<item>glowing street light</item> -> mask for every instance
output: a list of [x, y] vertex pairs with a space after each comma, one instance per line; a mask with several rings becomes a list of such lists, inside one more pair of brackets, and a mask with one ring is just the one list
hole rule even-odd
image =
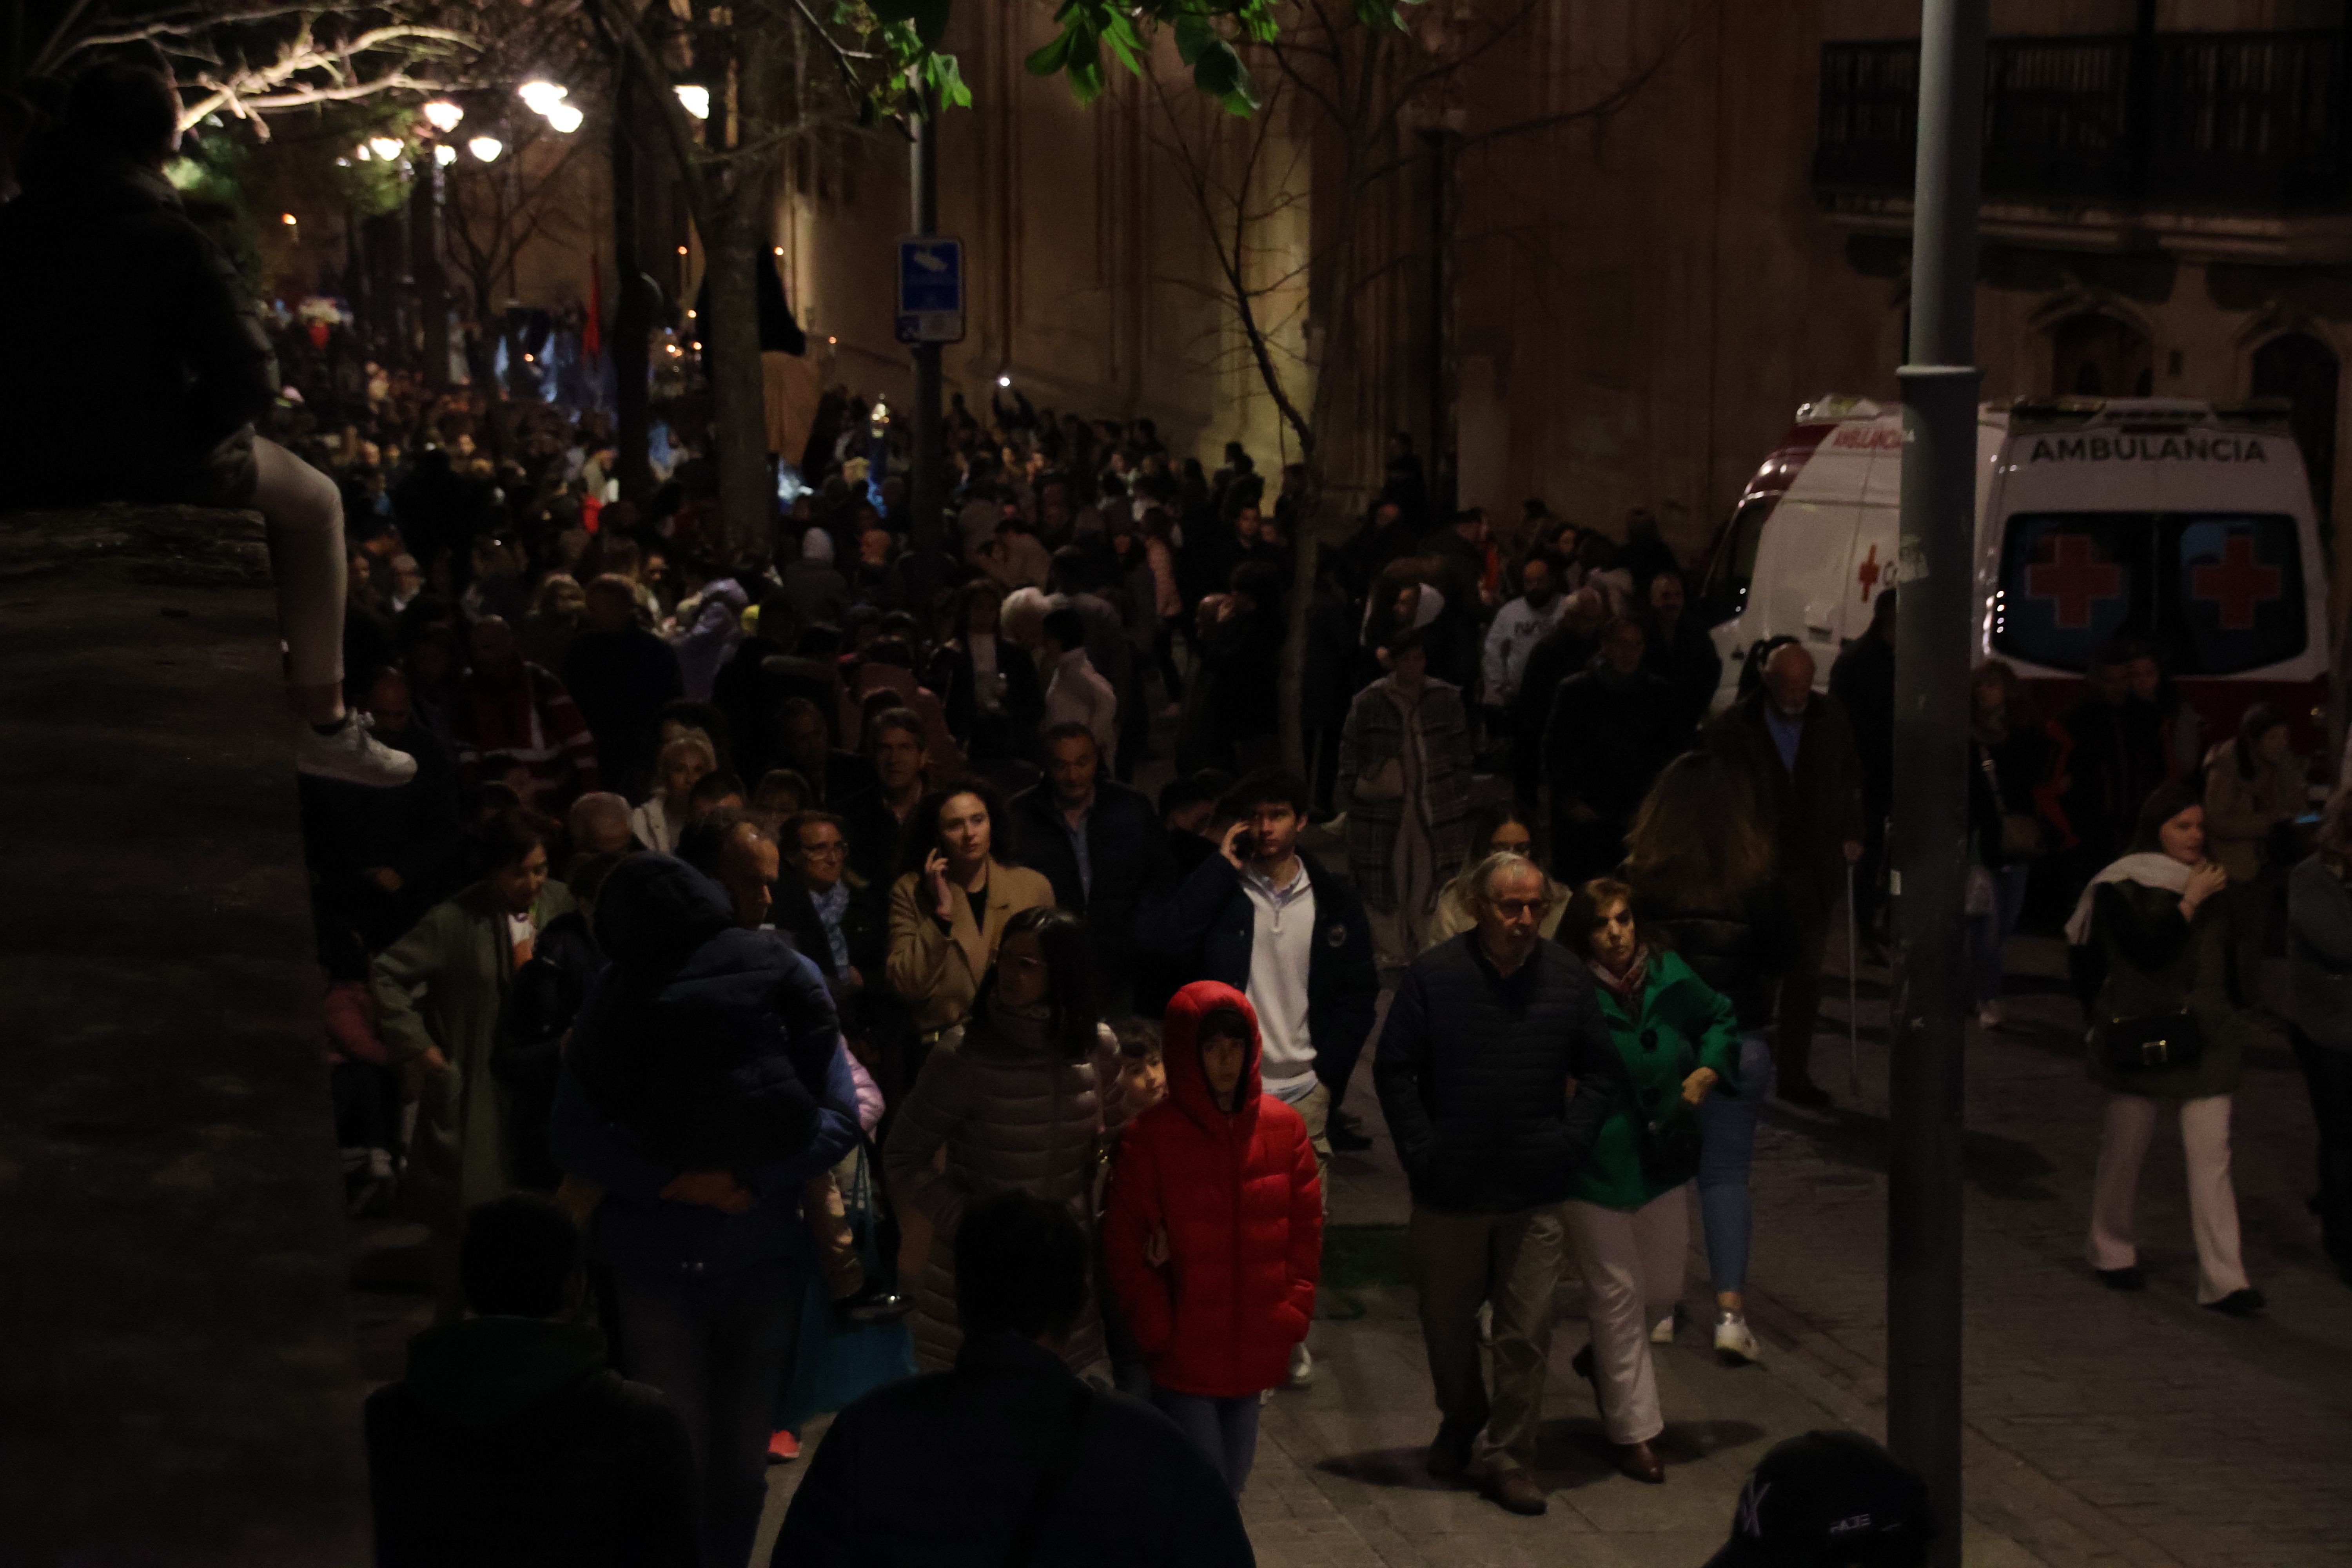
[[440, 166], [446, 167], [456, 161], [457, 154], [456, 147], [443, 142], [435, 148], [435, 161]]
[[281, 214], [281, 220], [284, 225], [289, 226], [297, 226], [298, 220], [295, 215], [289, 212]]
[[396, 161], [402, 153], [404, 145], [400, 139], [385, 136], [371, 137], [367, 144], [377, 159], [387, 162]]
[[495, 162], [504, 150], [502, 142], [496, 137], [486, 135], [473, 137], [467, 143], [468, 151], [478, 160], [486, 163]]
[[355, 157], [362, 162], [373, 162], [373, 155], [368, 143], [363, 142], [355, 148]]
[[463, 120], [465, 111], [458, 104], [446, 100], [436, 100], [423, 105], [422, 111], [427, 121], [439, 132], [445, 133], [454, 130]]
[[567, 103], [556, 102], [548, 106], [543, 115], [557, 132], [568, 135], [579, 130], [584, 120], [583, 111]]
[[1012, 385], [1012, 377], [1008, 374], [1001, 374], [997, 379], [997, 385], [1001, 388], [1005, 388], [1009, 389]]
[[709, 87], [698, 84], [683, 84], [676, 87], [676, 94], [688, 113], [697, 120], [708, 120], [710, 110], [710, 98]]
[[548, 114], [551, 109], [568, 96], [568, 89], [557, 84], [541, 79], [535, 79], [521, 84], [517, 90], [518, 94], [531, 110], [543, 115]]

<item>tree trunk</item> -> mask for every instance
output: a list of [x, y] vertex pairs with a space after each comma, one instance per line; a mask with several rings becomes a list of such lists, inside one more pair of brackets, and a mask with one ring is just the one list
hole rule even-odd
[[730, 545], [738, 552], [761, 552], [772, 547], [775, 489], [766, 453], [763, 373], [760, 355], [755, 275], [757, 184], [747, 183], [711, 192], [716, 233], [705, 236], [710, 320], [699, 322], [712, 396], [712, 426], [721, 515]]
[[655, 487], [648, 458], [651, 423], [648, 376], [648, 342], [654, 318], [652, 285], [644, 273], [639, 232], [640, 189], [635, 137], [639, 126], [636, 109], [642, 89], [626, 62], [615, 62], [612, 151], [616, 311], [606, 348], [614, 373], [617, 478], [621, 498], [642, 509], [650, 500]]
[[411, 268], [415, 278], [419, 327], [418, 344], [425, 386], [434, 392], [446, 391], [449, 384], [447, 282], [441, 252], [441, 216], [438, 209], [440, 170], [429, 153], [418, 159], [410, 205]]

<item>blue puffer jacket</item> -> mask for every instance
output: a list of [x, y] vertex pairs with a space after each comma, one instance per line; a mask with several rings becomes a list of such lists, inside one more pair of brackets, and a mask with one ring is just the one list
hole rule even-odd
[[684, 1168], [751, 1171], [790, 1158], [806, 1148], [816, 1130], [817, 1104], [840, 1034], [830, 994], [815, 966], [772, 932], [735, 930], [730, 908], [719, 886], [679, 859], [652, 855], [633, 857], [614, 870], [596, 904], [595, 934], [610, 963], [579, 1012], [565, 1061], [599, 1110], [628, 1129], [646, 1152]]

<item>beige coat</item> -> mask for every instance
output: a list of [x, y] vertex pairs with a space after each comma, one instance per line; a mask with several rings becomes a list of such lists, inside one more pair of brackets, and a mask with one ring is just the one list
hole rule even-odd
[[2307, 809], [2302, 763], [2292, 756], [2276, 763], [2259, 758], [2253, 778], [2245, 778], [2238, 767], [2235, 739], [2219, 743], [2206, 754], [2204, 804], [2208, 855], [2227, 871], [2232, 883], [2251, 881], [2262, 873], [2262, 846], [2276, 824], [2292, 820]]
[[1051, 884], [1038, 872], [992, 861], [987, 885], [985, 923], [975, 925], [968, 900], [955, 899], [952, 930], [943, 931], [932, 914], [919, 870], [903, 874], [891, 888], [887, 973], [891, 986], [908, 1005], [916, 1029], [932, 1034], [967, 1019], [982, 978], [994, 959], [1007, 921], [1021, 910], [1055, 904]]

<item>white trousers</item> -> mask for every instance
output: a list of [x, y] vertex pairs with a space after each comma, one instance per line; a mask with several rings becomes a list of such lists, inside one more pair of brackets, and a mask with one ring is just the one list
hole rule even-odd
[[[2248, 1286], [2241, 1258], [2240, 1226], [2231, 1174], [2229, 1131], [2231, 1102], [2226, 1095], [2179, 1101], [2179, 1121], [2185, 1156], [2193, 1236], [2199, 1260], [2198, 1300], [2210, 1304]], [[2116, 1093], [2108, 1100], [2096, 1168], [2087, 1255], [2093, 1268], [2110, 1270], [2137, 1266], [2134, 1215], [2137, 1182], [2163, 1102], [2147, 1096]]]
[[1689, 1191], [1686, 1184], [1631, 1212], [1572, 1200], [1563, 1205], [1570, 1253], [1585, 1282], [1595, 1372], [1608, 1440], [1621, 1446], [1648, 1441], [1664, 1431], [1664, 1422], [1648, 1335], [1654, 1303], [1671, 1303], [1680, 1297], [1688, 1252]]
[[342, 680], [342, 637], [348, 571], [340, 492], [334, 481], [284, 447], [264, 437], [254, 439], [257, 481], [246, 505], [264, 515], [276, 588], [280, 634], [287, 651], [287, 680], [293, 687], [315, 687]]

